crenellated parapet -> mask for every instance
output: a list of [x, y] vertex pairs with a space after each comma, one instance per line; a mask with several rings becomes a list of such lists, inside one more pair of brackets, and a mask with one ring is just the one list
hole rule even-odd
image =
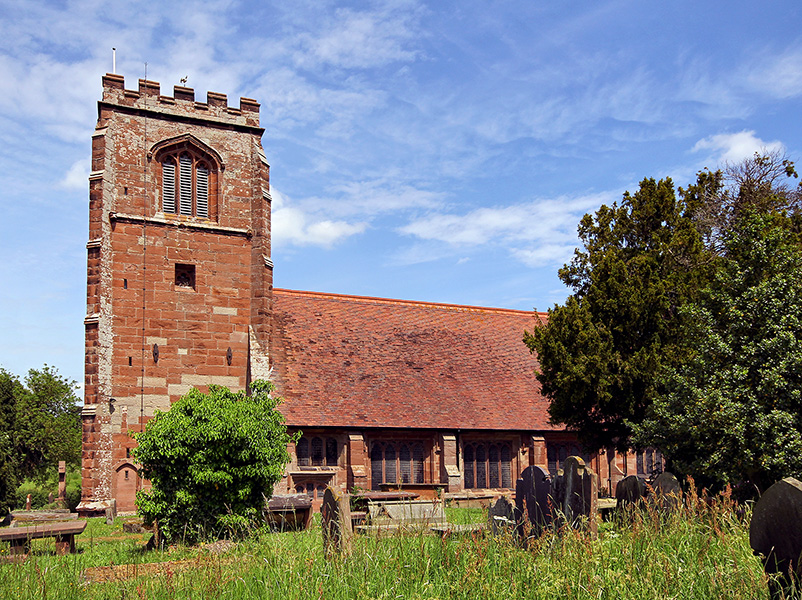
[[174, 114], [183, 114], [189, 117], [228, 122], [237, 125], [259, 127], [259, 103], [251, 98], [240, 97], [239, 107], [228, 106], [227, 94], [208, 91], [205, 102], [195, 100], [195, 89], [182, 86], [174, 86], [172, 96], [162, 95], [160, 89], [160, 83], [143, 79], [138, 79], [138, 90], [125, 89], [125, 78], [120, 74], [106, 74], [103, 78], [103, 97], [102, 102], [144, 110]]

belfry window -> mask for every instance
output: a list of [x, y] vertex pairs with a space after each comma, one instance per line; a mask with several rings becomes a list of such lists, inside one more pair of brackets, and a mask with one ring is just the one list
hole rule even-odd
[[167, 155], [161, 158], [162, 176], [162, 211], [167, 213], [204, 218], [209, 218], [210, 174], [210, 165], [202, 157], [188, 151], [184, 151], [179, 153]]

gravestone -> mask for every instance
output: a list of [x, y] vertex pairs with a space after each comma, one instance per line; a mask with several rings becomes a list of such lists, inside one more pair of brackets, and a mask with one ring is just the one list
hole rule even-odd
[[773, 597], [781, 597], [783, 587], [788, 587], [791, 583], [791, 569], [797, 577], [802, 575], [799, 558], [802, 554], [802, 483], [795, 479], [789, 477], [773, 485], [765, 491], [754, 507], [749, 531], [750, 545], [756, 555], [761, 557], [767, 574], [781, 573], [780, 582], [775, 584], [773, 578], [769, 579], [770, 589]]
[[552, 523], [552, 484], [551, 479], [547, 471], [541, 467], [535, 465], [527, 467], [516, 482], [516, 509], [518, 521], [521, 525], [528, 522], [528, 527], [522, 526], [518, 529], [522, 535], [530, 534], [538, 537], [545, 528]]
[[667, 511], [676, 510], [682, 503], [682, 492], [680, 484], [676, 477], [671, 472], [662, 472], [655, 480], [653, 484], [654, 496], [655, 501], [660, 503], [661, 507]]
[[66, 461], [59, 461], [58, 468], [59, 483], [58, 484], [58, 501], [59, 507], [64, 508], [67, 506], [66, 499]]
[[[626, 477], [621, 469], [615, 464], [615, 460], [610, 460], [608, 464], [609, 466], [609, 482], [610, 486], [608, 492], [610, 495], [615, 495], [619, 483]], [[615, 456], [615, 452], [613, 448], [608, 451], [608, 456]]]
[[330, 486], [326, 488], [321, 509], [323, 542], [325, 557], [329, 558], [336, 554], [349, 553], [352, 534], [352, 527], [350, 509], [350, 500], [348, 495], [335, 492]]
[[506, 497], [502, 496], [490, 506], [488, 513], [488, 525], [492, 535], [510, 534], [515, 531], [517, 522], [516, 515], [516, 508]]
[[598, 480], [596, 474], [584, 462], [580, 457], [569, 456], [563, 465], [564, 500], [562, 504], [563, 515], [569, 525], [575, 528], [586, 527], [594, 537], [597, 532], [597, 518]]
[[616, 487], [615, 492], [616, 502], [617, 500], [616, 508], [620, 510], [637, 505], [647, 496], [648, 492], [645, 482], [635, 475], [630, 475], [621, 480]]
[[115, 519], [117, 515], [116, 506], [116, 499], [113, 498], [105, 502], [108, 504], [105, 508], [104, 513], [107, 525], [113, 525]]

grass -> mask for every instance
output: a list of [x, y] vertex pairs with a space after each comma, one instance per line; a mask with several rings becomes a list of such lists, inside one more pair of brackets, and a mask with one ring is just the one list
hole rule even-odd
[[[120, 523], [108, 527], [101, 519], [91, 520], [85, 533], [76, 538], [79, 554], [61, 557], [53, 555], [53, 540], [35, 541], [32, 554], [25, 563], [0, 565], [0, 598], [28, 599], [225, 598], [434, 598], [653, 599], [768, 598], [766, 582], [759, 560], [752, 555], [748, 542], [748, 519], [739, 518], [725, 497], [711, 507], [692, 495], [687, 507], [666, 517], [653, 510], [637, 512], [625, 521], [602, 523], [596, 540], [574, 530], [549, 533], [523, 547], [508, 536], [497, 537], [467, 536], [444, 539], [429, 535], [389, 535], [354, 538], [350, 554], [328, 561], [324, 560], [319, 526], [304, 532], [261, 533], [221, 554], [209, 552], [209, 546], [179, 547], [144, 554], [140, 549], [146, 538], [139, 534], [123, 534]], [[88, 568], [124, 564], [136, 564], [137, 577], [124, 577], [122, 572], [109, 570], [108, 581], [93, 583], [84, 578]], [[448, 509], [449, 521], [464, 523], [485, 519], [480, 509]], [[149, 573], [147, 563], [165, 562]]]

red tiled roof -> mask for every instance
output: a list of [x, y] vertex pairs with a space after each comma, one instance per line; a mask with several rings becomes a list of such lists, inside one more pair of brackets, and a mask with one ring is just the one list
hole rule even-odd
[[415, 302], [274, 289], [271, 361], [278, 390], [285, 400], [280, 409], [291, 426], [522, 430], [549, 430], [546, 403], [534, 374], [537, 362], [522, 341], [524, 329], [532, 329], [536, 322], [534, 312]]

